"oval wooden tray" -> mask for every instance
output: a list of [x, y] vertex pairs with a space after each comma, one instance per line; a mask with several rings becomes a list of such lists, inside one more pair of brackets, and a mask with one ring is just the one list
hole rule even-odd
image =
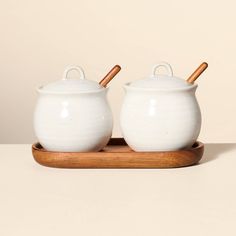
[[201, 159], [204, 151], [204, 145], [200, 142], [196, 142], [191, 149], [167, 152], [135, 152], [128, 147], [124, 139], [120, 138], [112, 138], [106, 147], [102, 151], [98, 152], [76, 152], [78, 153], [70, 152], [51, 152], [44, 150], [39, 143], [33, 144], [32, 151], [34, 158], [39, 164], [50, 167], [65, 168], [172, 168], [188, 166], [195, 164]]

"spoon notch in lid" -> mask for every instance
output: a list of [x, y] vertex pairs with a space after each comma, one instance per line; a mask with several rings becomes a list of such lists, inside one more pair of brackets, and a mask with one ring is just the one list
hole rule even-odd
[[208, 65], [206, 62], [203, 62], [190, 76], [187, 80], [188, 83], [193, 84], [196, 79], [207, 69]]

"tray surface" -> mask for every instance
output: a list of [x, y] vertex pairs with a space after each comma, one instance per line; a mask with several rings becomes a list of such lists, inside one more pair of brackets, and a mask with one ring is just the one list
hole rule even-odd
[[126, 143], [123, 138], [112, 138], [107, 145], [102, 151], [98, 152], [51, 152], [46, 150], [38, 143], [32, 144], [32, 151], [34, 159], [40, 164], [46, 166], [50, 167], [65, 168], [172, 168], [188, 166], [198, 163], [202, 157], [204, 150], [204, 146], [202, 142], [197, 142], [193, 145], [191, 149], [182, 150], [167, 152], [136, 152], [130, 149]]

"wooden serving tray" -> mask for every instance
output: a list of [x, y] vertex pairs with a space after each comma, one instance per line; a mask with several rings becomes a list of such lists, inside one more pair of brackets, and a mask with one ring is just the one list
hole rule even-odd
[[204, 146], [202, 142], [197, 142], [193, 145], [191, 149], [181, 150], [177, 151], [163, 152], [136, 152], [130, 149], [126, 143], [123, 138], [112, 138], [107, 145], [102, 151], [98, 152], [55, 152], [45, 151], [39, 143], [33, 144], [32, 151], [34, 158], [39, 164], [50, 167], [65, 168], [172, 168], [188, 166], [195, 164], [201, 159], [204, 151]]

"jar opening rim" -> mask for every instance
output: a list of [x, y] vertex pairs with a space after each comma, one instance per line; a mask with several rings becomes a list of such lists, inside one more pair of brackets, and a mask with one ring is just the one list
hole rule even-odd
[[198, 86], [198, 84], [192, 84], [186, 87], [172, 88], [149, 88], [135, 87], [131, 85], [130, 86], [131, 82], [124, 84], [124, 88], [126, 88], [128, 90], [146, 91], [157, 91], [168, 92], [183, 91], [192, 90], [197, 88]]
[[59, 94], [57, 95], [62, 94], [62, 95], [71, 94], [83, 94], [98, 93], [107, 91], [110, 88], [108, 87], [104, 87], [97, 89], [91, 90], [71, 91], [55, 91], [45, 90], [44, 91], [43, 86], [41, 86], [37, 88], [37, 91], [41, 94]]

